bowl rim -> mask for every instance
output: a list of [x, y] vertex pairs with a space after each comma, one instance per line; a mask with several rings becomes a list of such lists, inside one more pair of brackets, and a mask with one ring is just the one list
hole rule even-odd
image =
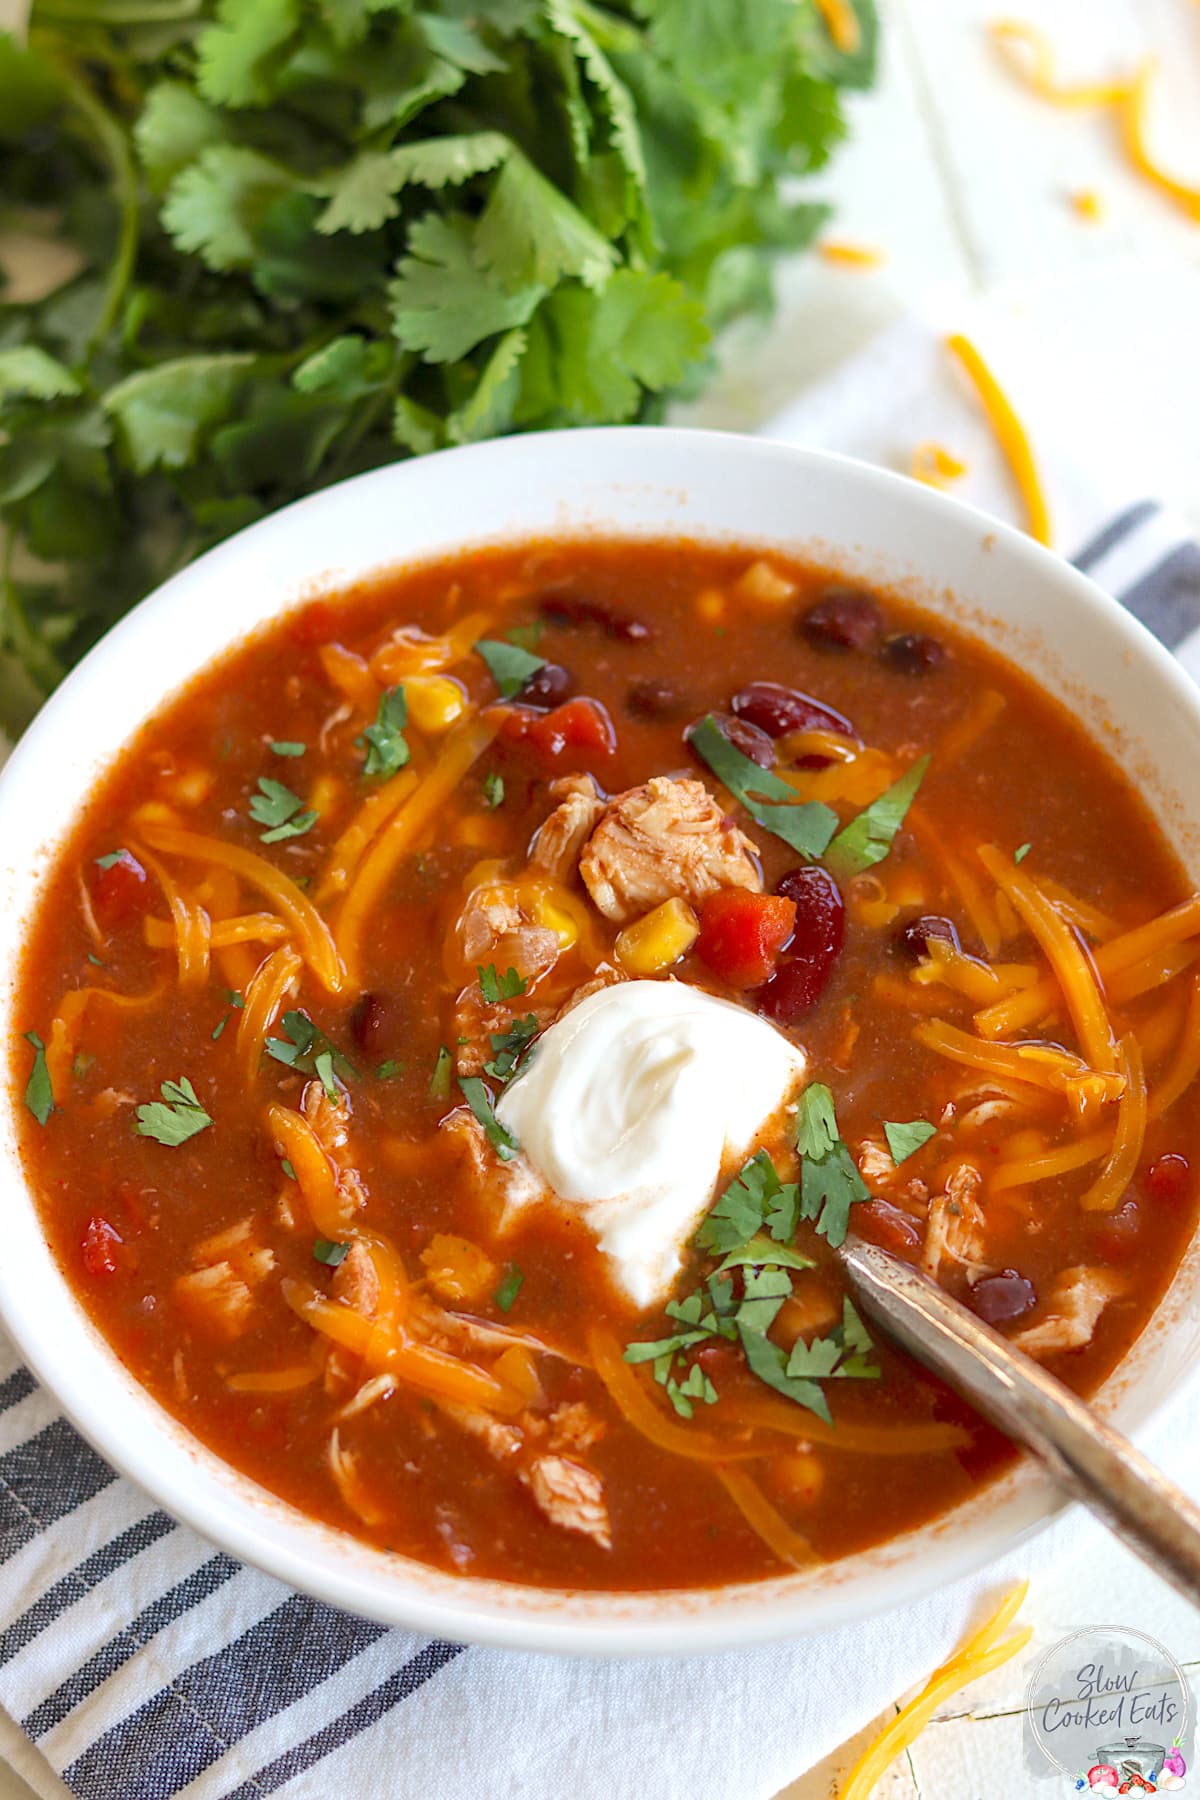
[[[984, 1491], [993, 1498], [1009, 1493], [1003, 1527], [970, 1518], [972, 1499], [940, 1517], [936, 1581], [931, 1582], [919, 1551], [927, 1526], [880, 1547], [919, 1550], [902, 1565], [883, 1569], [887, 1598], [873, 1602], [861, 1587], [853, 1599], [832, 1578], [815, 1594], [798, 1575], [707, 1590], [606, 1591], [537, 1589], [433, 1572], [403, 1557], [392, 1561], [392, 1578], [382, 1581], [377, 1551], [373, 1570], [309, 1561], [321, 1536], [340, 1546], [357, 1542], [309, 1518], [257, 1488], [198, 1441], [127, 1374], [56, 1268], [56, 1283], [92, 1335], [105, 1379], [92, 1384], [57, 1357], [52, 1323], [32, 1316], [15, 1270], [0, 1258], [0, 1321], [39, 1380], [96, 1450], [168, 1512], [246, 1562], [334, 1606], [433, 1635], [510, 1648], [588, 1655], [690, 1654], [762, 1644], [880, 1614], [981, 1568], [1049, 1524], [1068, 1504], [1046, 1476], [1024, 1464]], [[541, 433], [453, 448], [370, 471], [285, 506], [217, 546], [161, 585], [105, 634], [43, 707], [0, 774], [0, 842], [15, 787], [69, 722], [76, 698], [99, 674], [112, 681], [148, 626], [203, 598], [203, 589], [234, 574], [250, 548], [261, 550], [324, 511], [373, 502], [420, 471], [438, 470], [468, 490], [500, 462], [551, 462], [579, 482], [598, 441], [618, 452], [628, 444], [631, 462], [657, 461], [662, 481], [671, 482], [673, 463], [708, 457], [828, 473], [857, 490], [866, 504], [877, 494], [900, 500], [918, 522], [925, 517], [983, 541], [1049, 595], [1068, 591], [1082, 612], [1099, 613], [1194, 719], [1200, 720], [1200, 692], [1161, 643], [1119, 603], [1060, 556], [974, 506], [886, 469], [842, 455], [741, 434], [664, 427], [618, 426]], [[316, 576], [311, 591], [277, 598], [218, 652], [195, 659], [192, 676], [337, 583]], [[138, 1396], [149, 1428], [142, 1441], [114, 1442], [104, 1403], [121, 1377]], [[206, 1484], [175, 1480], [154, 1453], [164, 1432], [187, 1442], [195, 1468], [216, 1464]], [[665, 514], [652, 532], [612, 525], [609, 536], [722, 542], [721, 532], [672, 525]], [[78, 789], [70, 819], [48, 827], [51, 858], [75, 824], [92, 782]], [[37, 1210], [21, 1167], [0, 1153], [0, 1182], [16, 1179], [36, 1220]], [[466, 528], [462, 549], [537, 535], [527, 527], [474, 538]], [[124, 732], [123, 741], [180, 692], [176, 682]], [[9, 1075], [0, 1115], [14, 1114], [20, 1103], [16, 1074]], [[1161, 1398], [1141, 1419], [1148, 1428], [1166, 1402]], [[871, 1551], [844, 1560], [855, 1566], [876, 1555]], [[558, 1605], [526, 1605], [531, 1595]]]

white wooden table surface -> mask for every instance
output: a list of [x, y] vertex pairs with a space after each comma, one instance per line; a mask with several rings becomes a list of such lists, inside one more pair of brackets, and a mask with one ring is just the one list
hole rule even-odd
[[[842, 270], [808, 256], [784, 271], [777, 319], [734, 334], [722, 375], [691, 417], [698, 422], [751, 429], [894, 319], [916, 307], [951, 319], [957, 306], [986, 297], [996, 309], [1033, 313], [1053, 350], [1082, 432], [1105, 431], [1117, 417], [1144, 476], [1140, 491], [1157, 493], [1200, 521], [1200, 227], [1128, 172], [1114, 145], [1112, 122], [1101, 115], [1055, 110], [1028, 97], [999, 69], [983, 28], [987, 19], [1012, 10], [1037, 19], [1063, 48], [1063, 78], [1089, 79], [1121, 70], [1148, 49], [1163, 59], [1161, 153], [1188, 178], [1200, 183], [1200, 6], [1192, 0], [949, 0], [886, 0], [885, 69], [879, 90], [852, 103], [854, 138], [822, 185], [839, 207], [832, 236], [881, 250], [887, 260], [874, 272]], [[1200, 1677], [1200, 1618], [1114, 1542], [1098, 1534], [1082, 1588], [1077, 1565], [1038, 1582], [1023, 1615], [1037, 1630], [1030, 1651], [951, 1703], [877, 1791], [880, 1800], [1008, 1800], [1023, 1789], [1020, 1712], [1025, 1681], [1038, 1650], [1083, 1624], [1109, 1622], [1147, 1629]], [[839, 1777], [880, 1722], [874, 1720], [858, 1739], [796, 1781], [779, 1800], [831, 1800]], [[1094, 190], [1104, 205], [1103, 221], [1091, 225], [1076, 217], [1068, 198], [1078, 190]], [[32, 1800], [32, 1792], [15, 1772], [0, 1763], [0, 1800]], [[1, 23], [18, 0], [0, 0]]]

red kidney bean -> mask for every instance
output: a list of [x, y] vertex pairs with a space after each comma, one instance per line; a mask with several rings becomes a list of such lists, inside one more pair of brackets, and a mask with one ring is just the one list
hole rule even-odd
[[760, 681], [751, 683], [734, 695], [731, 704], [734, 714], [775, 738], [795, 731], [824, 730], [850, 737], [856, 736], [851, 724], [843, 715], [800, 691], [774, 682]]
[[624, 707], [630, 716], [641, 721], [654, 723], [683, 718], [692, 708], [689, 698], [678, 684], [668, 679], [648, 678], [631, 685], [625, 694]]
[[568, 593], [551, 593], [540, 600], [540, 611], [543, 617], [555, 623], [574, 626], [595, 626], [610, 638], [621, 642], [638, 643], [649, 641], [655, 634], [652, 628], [642, 620], [604, 602]]
[[1006, 1269], [999, 1274], [982, 1279], [969, 1288], [967, 1298], [969, 1306], [984, 1322], [994, 1326], [1012, 1322], [1031, 1310], [1037, 1304], [1037, 1292], [1032, 1282], [1012, 1269]]
[[1143, 1225], [1137, 1201], [1130, 1199], [1114, 1212], [1097, 1217], [1093, 1227], [1092, 1241], [1098, 1254], [1110, 1261], [1122, 1262]]
[[799, 628], [808, 641], [819, 649], [837, 653], [873, 649], [882, 635], [883, 621], [879, 606], [865, 595], [849, 588], [832, 588], [801, 617]]
[[350, 1015], [350, 1033], [356, 1045], [369, 1059], [381, 1061], [395, 1056], [403, 1051], [406, 1041], [411, 1042], [413, 1019], [405, 1002], [395, 995], [370, 991], [360, 997]]
[[[725, 739], [744, 755], [764, 769], [771, 769], [777, 760], [773, 742], [767, 733], [745, 720], [723, 713], [709, 714]], [[690, 745], [693, 734], [700, 722], [695, 720], [684, 732], [684, 740]]]
[[1146, 1178], [1146, 1187], [1150, 1196], [1156, 1201], [1168, 1204], [1177, 1202], [1185, 1197], [1189, 1186], [1190, 1166], [1187, 1157], [1179, 1153], [1169, 1152], [1158, 1157], [1149, 1167]]
[[889, 638], [882, 647], [881, 654], [882, 660], [895, 671], [911, 677], [920, 677], [933, 673], [947, 660], [947, 652], [940, 641], [926, 634], [905, 633]]
[[947, 941], [957, 950], [961, 948], [957, 929], [951, 920], [939, 915], [923, 915], [908, 921], [897, 930], [893, 942], [894, 947], [898, 954], [915, 963], [927, 955], [929, 939], [934, 937]]
[[843, 944], [845, 923], [843, 899], [834, 878], [825, 870], [812, 864], [789, 871], [777, 885], [776, 892], [796, 904], [796, 915], [789, 957], [757, 993], [758, 1009], [780, 1025], [793, 1025], [811, 1009], [826, 987]]
[[556, 663], [546, 662], [528, 678], [516, 697], [523, 704], [551, 709], [559, 705], [571, 695], [575, 686], [574, 679], [565, 667]]

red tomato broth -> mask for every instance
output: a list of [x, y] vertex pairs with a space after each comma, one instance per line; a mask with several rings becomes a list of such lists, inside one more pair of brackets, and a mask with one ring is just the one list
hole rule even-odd
[[[797, 627], [807, 608], [842, 586], [826, 572], [771, 555], [797, 593], [770, 606], [736, 589], [753, 555], [739, 548], [589, 541], [483, 550], [367, 583], [262, 631], [163, 706], [99, 785], [48, 878], [22, 970], [22, 1020], [44, 1036], [67, 988], [109, 985], [162, 1000], [136, 1015], [89, 1005], [77, 1046], [87, 1058], [44, 1130], [26, 1115], [23, 1152], [50, 1242], [72, 1288], [122, 1361], [162, 1404], [224, 1458], [310, 1514], [437, 1566], [514, 1581], [599, 1588], [702, 1587], [778, 1573], [781, 1567], [704, 1464], [659, 1449], [627, 1424], [587, 1364], [585, 1332], [599, 1318], [624, 1342], [673, 1331], [660, 1309], [638, 1318], [582, 1225], [548, 1208], [533, 1208], [500, 1240], [486, 1195], [436, 1129], [461, 1096], [429, 1097], [439, 1045], [454, 1045], [453, 1007], [463, 972], [448, 973], [446, 943], [474, 865], [505, 854], [519, 863], [551, 806], [548, 781], [585, 770], [611, 795], [660, 774], [712, 779], [683, 741], [684, 728], [764, 679], [800, 689], [902, 769], [919, 753], [934, 752], [917, 804], [925, 830], [903, 827], [870, 880], [922, 888], [887, 924], [865, 922], [846, 882], [845, 934], [823, 990], [792, 1030], [810, 1056], [810, 1079], [829, 1082], [846, 1144], [881, 1139], [881, 1120], [938, 1119], [969, 1076], [909, 1035], [929, 1011], [876, 996], [875, 979], [913, 984], [895, 935], [918, 914], [950, 917], [968, 954], [985, 956], [970, 916], [926, 840], [1033, 847], [1024, 868], [1061, 884], [1127, 930], [1189, 893], [1180, 864], [1125, 774], [1022, 672], [937, 619], [881, 596], [887, 638], [920, 631], [947, 652], [920, 669], [872, 641], [822, 649]], [[79, 904], [79, 875], [95, 891], [95, 860], [141, 837], [128, 820], [147, 799], [174, 804], [186, 829], [243, 846], [313, 885], [362, 796], [359, 718], [325, 727], [339, 704], [318, 654], [328, 640], [369, 656], [397, 623], [439, 633], [470, 613], [486, 614], [489, 638], [536, 618], [545, 594], [578, 598], [544, 622], [536, 653], [571, 673], [571, 694], [605, 707], [617, 738], [554, 751], [553, 734], [502, 730], [460, 782], [418, 850], [399, 864], [362, 937], [361, 991], [329, 995], [305, 968], [292, 999], [361, 1071], [349, 1085], [354, 1163], [370, 1198], [362, 1222], [388, 1238], [420, 1287], [422, 1252], [436, 1233], [456, 1233], [523, 1277], [509, 1313], [488, 1296], [459, 1310], [561, 1346], [568, 1360], [537, 1358], [545, 1405], [582, 1402], [606, 1429], [586, 1455], [607, 1496], [613, 1548], [549, 1523], [508, 1469], [430, 1399], [404, 1386], [338, 1427], [383, 1521], [364, 1524], [329, 1475], [330, 1426], [357, 1383], [326, 1392], [326, 1374], [282, 1394], [231, 1392], [231, 1374], [297, 1367], [315, 1358], [315, 1332], [280, 1299], [281, 1278], [328, 1291], [335, 1277], [312, 1258], [312, 1225], [279, 1226], [277, 1199], [291, 1190], [263, 1119], [270, 1101], [294, 1107], [307, 1080], [266, 1056], [252, 1084], [241, 1075], [229, 953], [215, 952], [207, 985], [191, 992], [176, 985], [176, 949], [146, 946], [143, 918], [170, 916], [156, 879], [123, 881], [98, 945]], [[1078, 1208], [1098, 1165], [1031, 1186], [987, 1191], [1015, 1127], [999, 1116], [962, 1141], [948, 1127], [902, 1166], [897, 1188], [969, 1157], [984, 1177], [988, 1264], [1030, 1277], [1042, 1298], [1056, 1273], [1075, 1264], [1119, 1266], [1130, 1286], [1102, 1310], [1089, 1343], [1050, 1362], [1078, 1392], [1091, 1392], [1127, 1350], [1164, 1290], [1195, 1224], [1195, 1186], [1162, 1158], [1200, 1156], [1195, 1098], [1188, 1094], [1149, 1127], [1132, 1190], [1136, 1226]], [[789, 1459], [806, 1438], [768, 1437], [778, 1455], [741, 1464], [822, 1558], [846, 1555], [922, 1523], [972, 1494], [1011, 1460], [1010, 1446], [908, 1358], [876, 1342], [881, 1380], [826, 1383], [835, 1422], [879, 1426], [944, 1421], [964, 1428], [961, 1447], [883, 1458], [816, 1441], [817, 1490], [799, 1493]], [[209, 1331], [176, 1296], [199, 1242], [249, 1216], [276, 1260], [235, 1337]], [[321, 773], [339, 784], [328, 815], [305, 835], [264, 848], [247, 806], [260, 776], [284, 783], [304, 801]], [[130, 1112], [185, 1074], [216, 1123], [174, 1148], [133, 1133]], [[695, 1409], [698, 1433], [736, 1432], [739, 1405], [770, 1393], [715, 1344], [721, 1400]], [[960, 757], [940, 763], [936, 747], [989, 688], [1005, 706]], [[741, 816], [770, 893], [799, 860], [788, 847]], [[833, 1252], [803, 1223], [797, 1239], [831, 1297], [842, 1291]], [[755, 994], [724, 987], [693, 948], [670, 972], [753, 1006]], [[477, 656], [451, 667], [473, 704], [491, 704], [495, 685]], [[935, 1015], [968, 1031], [977, 1003], [938, 985]], [[1139, 1025], [1163, 1002], [1169, 986], [1128, 1002], [1121, 1019]], [[1064, 1011], [1025, 1034], [1076, 1047]], [[1020, 928], [994, 961], [1043, 963]], [[174, 880], [195, 893], [204, 871], [164, 854]], [[561, 980], [574, 988], [590, 973], [578, 951], [565, 952]], [[171, 785], [201, 771], [210, 790], [184, 803]], [[1072, 1139], [1065, 1119], [1037, 1119], [1049, 1146]], [[685, 1431], [643, 1369], [636, 1374], [667, 1421]], [[810, 779], [837, 765], [809, 753], [795, 765]], [[304, 758], [276, 757], [269, 741], [305, 742]], [[590, 925], [608, 949], [616, 932], [589, 906]], [[488, 807], [484, 777], [503, 779], [504, 803]], [[271, 910], [243, 885], [237, 913]], [[675, 1292], [688, 1291], [700, 1266], [691, 1256]], [[367, 1072], [398, 1058], [405, 1067], [382, 1081]], [[23, 1086], [30, 1052], [20, 1045], [13, 1078]], [[413, 730], [426, 769], [438, 746]], [[1150, 1066], [1152, 1091], [1171, 1051]], [[271, 946], [247, 945], [252, 968]]]

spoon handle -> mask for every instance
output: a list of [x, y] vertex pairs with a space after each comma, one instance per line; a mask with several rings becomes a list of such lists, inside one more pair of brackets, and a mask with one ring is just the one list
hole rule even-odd
[[1133, 1446], [1066, 1387], [938, 1287], [928, 1277], [881, 1248], [850, 1237], [842, 1248], [842, 1261], [855, 1297], [864, 1311], [902, 1347], [973, 1404], [992, 1423], [1039, 1455], [1064, 1491], [1087, 1506], [1179, 1591], [1200, 1607], [1200, 1509]]

